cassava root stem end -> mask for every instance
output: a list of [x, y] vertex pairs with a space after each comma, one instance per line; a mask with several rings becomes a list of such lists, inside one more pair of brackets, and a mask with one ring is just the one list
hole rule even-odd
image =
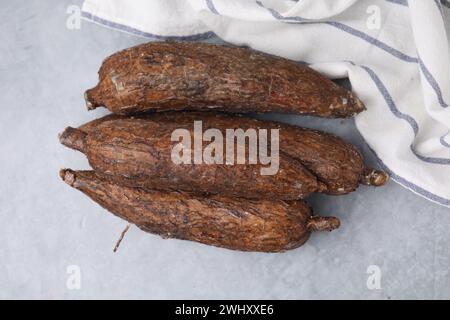
[[59, 172], [59, 174], [62, 180], [66, 183], [72, 187], [76, 179], [75, 173], [73, 170], [69, 169], [61, 169]]
[[94, 88], [87, 90], [84, 94], [84, 98], [87, 110], [90, 111], [95, 109], [100, 105], [96, 103], [92, 96], [92, 92], [96, 89]]
[[331, 231], [336, 229], [339, 228], [340, 224], [340, 220], [338, 218], [334, 217], [311, 216], [307, 224], [307, 228], [311, 231]]
[[389, 178], [389, 174], [383, 171], [370, 168], [366, 168], [368, 169], [365, 169], [361, 178], [361, 183], [365, 185], [378, 187], [384, 185], [388, 182]]

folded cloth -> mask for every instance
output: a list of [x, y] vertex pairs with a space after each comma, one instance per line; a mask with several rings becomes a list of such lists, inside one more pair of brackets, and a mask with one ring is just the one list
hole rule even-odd
[[450, 206], [450, 96], [450, 59], [449, 50], [450, 2], [446, 0], [303, 0], [297, 1], [277, 0], [139, 0], [85, 0], [82, 13], [85, 18], [110, 27], [153, 39], [172, 39], [193, 40], [204, 39], [216, 35], [228, 42], [238, 45], [245, 45], [261, 51], [308, 63], [311, 67], [332, 78], [348, 77], [355, 93], [364, 101], [368, 110], [356, 116], [356, 126], [378, 158], [382, 167], [389, 172], [395, 181], [425, 198], [446, 206]]

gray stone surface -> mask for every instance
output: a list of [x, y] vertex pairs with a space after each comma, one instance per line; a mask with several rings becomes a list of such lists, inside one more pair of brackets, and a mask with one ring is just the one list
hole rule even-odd
[[[310, 202], [318, 213], [337, 215], [342, 221], [342, 227], [337, 232], [315, 234], [303, 248], [281, 254], [241, 253], [178, 240], [164, 240], [131, 227], [117, 254], [111, 253], [115, 243], [126, 223], [108, 213], [83, 195], [60, 182], [58, 171], [60, 167], [88, 168], [87, 162], [82, 155], [58, 145], [57, 134], [68, 125], [75, 126], [102, 115], [107, 111], [86, 112], [82, 96], [84, 90], [94, 85], [97, 79], [97, 70], [103, 58], [116, 51], [146, 40], [83, 22], [80, 30], [67, 30], [66, 25], [68, 4], [81, 4], [81, 0], [13, 1], [0, 0], [0, 109], [0, 244], [0, 298], [59, 298], [70, 299], [93, 298], [252, 298], [285, 298], [290, 299], [313, 298], [396, 299], [415, 298], [450, 298], [450, 231], [450, 210], [427, 201], [394, 183], [379, 189], [363, 187], [351, 195], [340, 197], [314, 196]], [[268, 116], [275, 119], [330, 131], [346, 138], [360, 147], [369, 163], [376, 163], [351, 121], [325, 120], [287, 116]], [[68, 265], [78, 265], [81, 271], [81, 290], [69, 290], [66, 286]], [[366, 284], [368, 278], [367, 267], [376, 264], [381, 270], [381, 290], [369, 290]]]

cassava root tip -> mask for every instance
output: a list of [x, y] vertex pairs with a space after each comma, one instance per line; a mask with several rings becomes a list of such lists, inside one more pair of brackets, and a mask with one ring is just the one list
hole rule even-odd
[[93, 101], [91, 93], [93, 92], [91, 91], [95, 89], [94, 87], [94, 89], [90, 89], [84, 92], [84, 98], [87, 110], [90, 111], [96, 109], [99, 105]]
[[388, 181], [390, 177], [389, 178], [389, 174], [383, 171], [370, 168], [366, 169], [365, 169], [361, 178], [361, 183], [365, 185], [371, 186], [375, 186], [376, 187], [385, 185]]
[[338, 218], [334, 217], [311, 216], [308, 221], [307, 226], [307, 228], [311, 231], [331, 231], [340, 227], [340, 221]]
[[73, 170], [69, 169], [61, 169], [59, 172], [59, 174], [62, 180], [66, 183], [72, 187], [76, 179], [75, 173]]
[[359, 112], [361, 112], [367, 110], [366, 106], [364, 104], [357, 96], [352, 93], [351, 94], [352, 96], [356, 105], [357, 114]]
[[78, 129], [70, 127], [68, 127], [60, 134], [58, 135], [60, 143], [72, 149], [74, 149], [84, 153], [85, 149], [85, 139], [87, 135], [86, 133]]

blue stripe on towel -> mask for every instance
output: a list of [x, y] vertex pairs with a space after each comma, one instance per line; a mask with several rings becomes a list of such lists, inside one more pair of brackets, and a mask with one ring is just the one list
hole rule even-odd
[[205, 40], [213, 37], [217, 37], [215, 33], [211, 31], [199, 34], [192, 35], [186, 36], [166, 36], [158, 35], [142, 31], [128, 26], [107, 20], [103, 19], [83, 10], [82, 17], [108, 27], [112, 28], [132, 34], [139, 36], [156, 40], [163, 40], [196, 41]]
[[446, 138], [450, 133], [450, 132], [449, 130], [446, 134], [441, 137], [440, 138], [440, 143], [444, 146], [450, 148], [450, 144], [445, 140]]
[[[401, 112], [397, 107], [386, 87], [375, 72], [367, 66], [359, 66], [366, 71], [374, 82], [378, 89], [382, 95], [390, 110], [397, 118], [402, 119], [408, 122], [412, 128], [416, 137], [419, 131], [419, 127], [417, 121], [412, 117]], [[416, 151], [413, 144], [411, 144], [410, 148], [414, 155], [419, 159], [425, 162], [436, 164], [446, 165], [450, 165], [450, 159], [446, 158], [429, 157], [421, 155]]]
[[212, 0], [206, 0], [206, 4], [210, 11], [215, 14], [218, 15], [219, 13], [215, 7], [215, 6]]
[[408, 6], [408, 4], [407, 0], [384, 0], [391, 3], [398, 4], [404, 6]]
[[417, 57], [412, 57], [408, 55], [403, 53], [398, 50], [379, 40], [365, 33], [342, 23], [336, 22], [325, 22], [326, 24], [331, 25], [341, 30], [360, 38], [385, 51], [398, 58], [404, 61], [408, 62], [417, 63], [418, 61]]
[[447, 0], [441, 0], [441, 4], [447, 8], [450, 8], [450, 2]]
[[441, 106], [442, 107], [447, 109], [448, 105], [444, 100], [442, 95], [442, 91], [439, 85], [433, 76], [430, 72], [426, 67], [423, 62], [419, 56], [419, 65], [425, 77], [435, 92], [437, 96], [438, 101]]
[[364, 40], [369, 43], [377, 47], [402, 60], [407, 62], [418, 63], [418, 58], [410, 56], [375, 38], [361, 31], [349, 26], [339, 22], [333, 21], [313, 21], [299, 17], [285, 17], [275, 10], [274, 9], [265, 7], [261, 2], [257, 0], [256, 3], [270, 12], [275, 19], [285, 21], [293, 21], [301, 23], [314, 23], [321, 24], [321, 23], [329, 25], [341, 30], [352, 35]]
[[359, 66], [367, 72], [375, 84], [382, 95], [388, 106], [391, 112], [398, 118], [404, 120], [409, 123], [413, 130], [415, 137], [419, 131], [419, 126], [416, 120], [412, 117], [399, 111], [399, 110], [395, 104], [392, 97], [383, 83], [373, 70], [366, 66]]

